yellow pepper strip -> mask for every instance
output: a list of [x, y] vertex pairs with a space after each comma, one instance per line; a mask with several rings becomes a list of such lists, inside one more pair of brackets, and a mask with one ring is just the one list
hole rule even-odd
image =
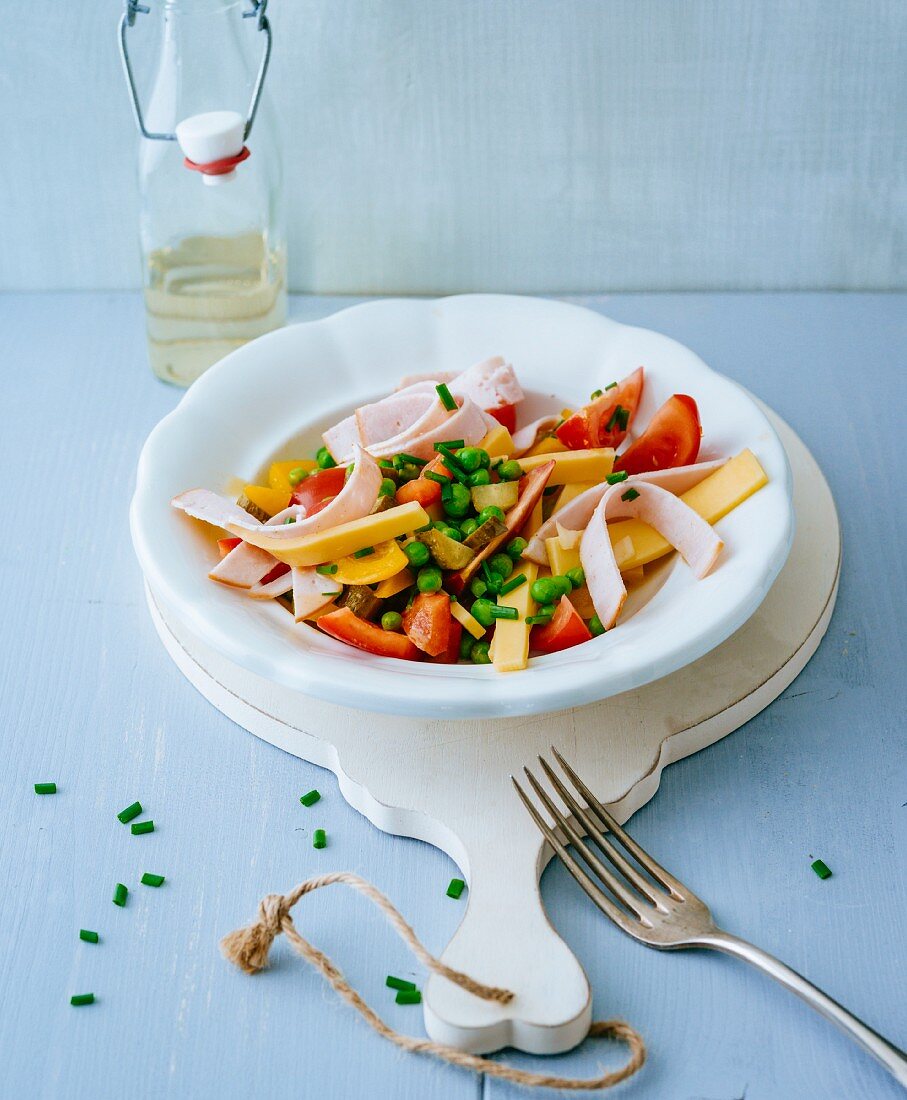
[[251, 529], [229, 526], [231, 533], [270, 552], [278, 560], [290, 565], [311, 566], [335, 561], [356, 551], [410, 533], [429, 522], [429, 517], [421, 505], [413, 501], [313, 534], [296, 536], [276, 535], [266, 527]]
[[615, 454], [613, 448], [595, 448], [582, 450], [566, 450], [562, 453], [550, 453], [534, 456], [523, 456], [519, 461], [525, 473], [552, 460], [555, 464], [546, 486], [565, 485], [578, 482], [602, 482], [612, 470]]
[[531, 596], [531, 587], [538, 575], [538, 567], [533, 563], [526, 561], [520, 563], [519, 572], [526, 574], [526, 582], [508, 594], [498, 596], [497, 602], [499, 606], [506, 605], [518, 608], [519, 620], [496, 620], [494, 638], [490, 653], [495, 668], [501, 672], [517, 671], [527, 667], [531, 626], [525, 622], [526, 617], [534, 614], [537, 605]]
[[532, 447], [526, 452], [523, 458], [541, 456], [565, 452], [569, 449], [555, 437], [546, 436], [541, 439]]
[[375, 592], [376, 597], [380, 599], [388, 599], [414, 584], [415, 582], [415, 577], [409, 568], [405, 568], [393, 576], [389, 577], [381, 582]]
[[366, 585], [381, 582], [400, 573], [407, 565], [408, 559], [395, 540], [389, 540], [374, 546], [372, 553], [362, 557], [348, 556], [339, 559], [336, 563], [338, 567], [332, 578], [340, 583], [348, 585]]
[[473, 638], [480, 639], [485, 633], [485, 629], [465, 607], [458, 602], [452, 602], [450, 606], [451, 615], [455, 619], [462, 625]]
[[289, 488], [285, 491], [278, 489], [256, 485], [246, 484], [243, 488], [243, 492], [250, 501], [269, 515], [273, 516], [288, 506], [291, 493]]
[[484, 437], [479, 446], [487, 452], [492, 459], [507, 456], [513, 452], [514, 446], [512, 437], [508, 429], [503, 424], [493, 429]]
[[309, 473], [317, 469], [317, 462], [309, 459], [301, 459], [299, 460], [274, 462], [270, 467], [268, 474], [268, 484], [270, 488], [283, 491], [290, 494], [294, 487], [290, 481], [289, 475], [292, 470], [301, 469]]

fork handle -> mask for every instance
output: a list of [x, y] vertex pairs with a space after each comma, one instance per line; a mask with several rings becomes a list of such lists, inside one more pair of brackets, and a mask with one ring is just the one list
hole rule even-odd
[[902, 1086], [907, 1087], [907, 1055], [787, 965], [761, 949], [729, 933], [718, 931], [695, 941], [698, 945], [709, 947], [745, 960], [768, 975], [793, 992], [850, 1036], [854, 1041], [881, 1063]]

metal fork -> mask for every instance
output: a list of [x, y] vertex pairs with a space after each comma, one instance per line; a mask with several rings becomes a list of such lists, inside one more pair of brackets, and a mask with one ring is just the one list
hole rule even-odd
[[[590, 898], [617, 926], [640, 942], [657, 949], [710, 948], [741, 958], [768, 974], [837, 1025], [885, 1067], [901, 1085], [907, 1087], [907, 1055], [788, 966], [753, 945], [716, 927], [707, 905], [652, 858], [625, 831], [553, 746], [551, 751], [570, 784], [564, 781], [541, 755], [538, 764], [570, 812], [564, 813], [528, 768], [523, 768], [528, 782], [555, 823], [549, 824], [516, 779], [511, 777], [524, 806], [565, 866]], [[565, 845], [570, 842], [594, 874], [596, 882]], [[603, 862], [583, 837], [585, 833], [608, 862]]]

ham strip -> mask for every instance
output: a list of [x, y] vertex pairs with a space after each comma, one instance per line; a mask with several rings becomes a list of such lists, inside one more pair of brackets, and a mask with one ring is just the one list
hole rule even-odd
[[469, 398], [484, 410], [496, 409], [507, 405], [516, 404], [523, 400], [524, 394], [512, 366], [500, 356], [495, 356], [474, 365], [455, 377], [449, 382], [448, 387], [452, 395], [459, 398]]
[[248, 590], [262, 580], [276, 565], [276, 559], [268, 552], [246, 542], [242, 542], [214, 566], [208, 575], [210, 579], [229, 586]]
[[[609, 487], [605, 482], [590, 488], [575, 498], [563, 508], [556, 511], [540, 527], [523, 552], [523, 556], [542, 565], [549, 564], [544, 540], [557, 534], [557, 525], [574, 530], [585, 529], [602, 497]], [[636, 485], [642, 483], [655, 485], [674, 494], [683, 494], [725, 464], [726, 458], [635, 475], [617, 484], [625, 487], [630, 483]]]
[[266, 583], [256, 583], [248, 590], [247, 595], [254, 599], [271, 599], [283, 595], [291, 590], [293, 586], [292, 570], [288, 569], [277, 577]]
[[523, 427], [513, 434], [514, 449], [512, 457], [518, 457], [535, 445], [540, 435], [555, 427], [562, 420], [558, 414], [549, 414], [538, 419]]
[[378, 401], [366, 404], [322, 435], [323, 441], [339, 465], [349, 462], [356, 442], [367, 447], [384, 441], [409, 431], [437, 402], [436, 383], [431, 380], [413, 382], [400, 388], [394, 393]]
[[636, 497], [629, 501], [621, 499], [626, 492], [626, 482], [606, 488], [583, 535], [580, 547], [580, 558], [590, 596], [600, 621], [607, 631], [617, 620], [628, 593], [617, 565], [606, 521], [629, 517], [638, 518], [651, 526], [676, 548], [698, 578], [704, 577], [714, 564], [724, 544], [709, 524], [671, 492], [650, 482], [635, 481]]
[[291, 572], [295, 621], [299, 622], [332, 601], [343, 589], [343, 585], [331, 576], [317, 574], [315, 567], [292, 567]]
[[434, 443], [442, 439], [463, 439], [466, 446], [478, 444], [497, 422], [470, 399], [466, 397], [457, 411], [448, 412], [438, 400], [437, 405], [442, 414], [440, 419], [423, 420], [419, 431], [406, 433], [379, 445], [370, 447], [369, 452], [377, 458], [386, 457], [402, 451], [427, 460], [435, 458]]

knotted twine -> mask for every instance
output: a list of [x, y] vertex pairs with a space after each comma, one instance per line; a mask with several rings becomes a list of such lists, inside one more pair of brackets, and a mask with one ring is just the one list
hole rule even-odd
[[617, 1019], [592, 1022], [589, 1035], [595, 1037], [609, 1037], [625, 1042], [631, 1055], [623, 1068], [590, 1079], [579, 1079], [525, 1071], [427, 1039], [419, 1039], [399, 1033], [384, 1022], [352, 987], [330, 958], [300, 935], [289, 912], [306, 895], [322, 887], [340, 883], [359, 891], [382, 911], [402, 939], [427, 969], [447, 979], [477, 997], [504, 1005], [514, 1000], [512, 991], [482, 984], [466, 974], [449, 967], [429, 953], [389, 899], [370, 883], [352, 872], [333, 872], [301, 882], [286, 895], [270, 894], [260, 901], [257, 922], [224, 936], [220, 948], [226, 958], [248, 974], [253, 974], [267, 967], [269, 950], [276, 936], [283, 933], [300, 956], [318, 970], [339, 996], [358, 1012], [378, 1034], [406, 1051], [430, 1055], [444, 1062], [524, 1086], [580, 1091], [590, 1091], [610, 1088], [633, 1076], [645, 1063], [646, 1051], [643, 1039], [628, 1023]]

